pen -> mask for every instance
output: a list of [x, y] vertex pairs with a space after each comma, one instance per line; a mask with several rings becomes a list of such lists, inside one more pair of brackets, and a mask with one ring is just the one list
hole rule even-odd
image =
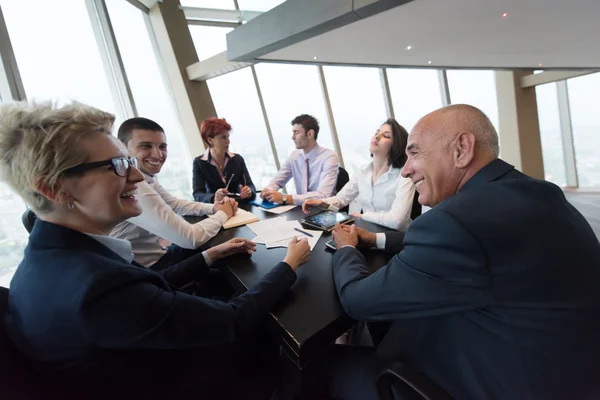
[[235, 174], [232, 174], [225, 188], [228, 190], [230, 184]]
[[313, 237], [313, 235], [307, 232], [297, 228], [295, 228], [293, 229], [304, 234], [310, 237]]

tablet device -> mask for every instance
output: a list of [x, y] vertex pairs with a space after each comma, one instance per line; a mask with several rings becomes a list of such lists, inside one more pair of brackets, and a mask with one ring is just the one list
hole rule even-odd
[[281, 204], [269, 202], [269, 201], [261, 199], [257, 197], [255, 200], [250, 201], [250, 204], [261, 207], [265, 209], [270, 209], [275, 208], [280, 206]]
[[337, 223], [346, 224], [354, 221], [354, 217], [342, 212], [337, 212], [330, 210], [326, 210], [319, 213], [312, 215], [301, 220], [301, 223], [308, 226], [312, 228], [319, 229], [326, 231], [331, 231]]
[[325, 244], [326, 247], [330, 249], [335, 251], [336, 250], [337, 250], [334, 243], [334, 242], [333, 238], [332, 240], [327, 241]]

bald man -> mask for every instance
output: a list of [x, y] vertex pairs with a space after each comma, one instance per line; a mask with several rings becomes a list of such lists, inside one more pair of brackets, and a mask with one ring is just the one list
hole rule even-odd
[[[408, 159], [401, 173], [416, 184], [420, 203], [433, 208], [415, 220], [406, 233], [375, 234], [352, 227], [337, 227], [333, 233], [337, 251], [333, 259], [334, 277], [340, 300], [345, 311], [356, 320], [393, 322], [376, 351], [346, 349], [339, 358], [331, 383], [332, 394], [341, 399], [377, 398], [373, 381], [385, 360], [403, 361], [424, 374], [456, 399], [599, 399], [600, 325], [600, 243], [584, 218], [565, 198], [560, 188], [548, 182], [530, 178], [498, 158], [498, 139], [494, 127], [481, 111], [468, 105], [454, 105], [436, 111], [422, 118], [410, 134], [407, 149]], [[370, 275], [364, 256], [355, 248], [360, 245], [381, 248], [398, 254], [387, 265]]]

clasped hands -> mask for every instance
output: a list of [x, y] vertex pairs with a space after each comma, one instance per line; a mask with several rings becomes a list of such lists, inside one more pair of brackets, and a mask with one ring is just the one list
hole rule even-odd
[[227, 219], [231, 218], [232, 216], [236, 214], [238, 207], [238, 202], [233, 199], [226, 196], [219, 200], [218, 201], [215, 195], [215, 202], [213, 206], [213, 213], [216, 213], [218, 211], [223, 211], [227, 215]]
[[355, 247], [359, 246], [368, 248], [372, 247], [376, 247], [377, 243], [376, 238], [376, 234], [355, 226], [356, 225], [346, 225], [336, 224], [332, 232], [334, 243], [337, 249], [341, 248], [348, 245]]

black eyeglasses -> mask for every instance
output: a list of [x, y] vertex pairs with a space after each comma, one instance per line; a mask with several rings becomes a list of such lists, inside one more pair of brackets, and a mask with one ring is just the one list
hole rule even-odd
[[137, 158], [121, 157], [117, 157], [107, 160], [82, 164], [67, 169], [64, 173], [71, 176], [81, 174], [86, 171], [92, 169], [108, 165], [111, 165], [113, 171], [117, 176], [126, 177], [130, 174], [132, 166], [139, 170], [139, 166]]

